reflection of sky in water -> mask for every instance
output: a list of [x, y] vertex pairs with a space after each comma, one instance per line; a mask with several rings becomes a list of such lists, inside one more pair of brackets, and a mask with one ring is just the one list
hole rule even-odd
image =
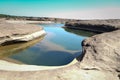
[[[68, 50], [80, 50], [81, 49], [81, 45], [80, 47], [81, 44], [81, 41], [86, 37], [76, 35], [72, 33], [66, 32], [63, 28], [55, 27], [53, 26], [55, 25], [50, 25], [49, 27], [45, 27], [49, 25], [46, 25], [44, 26], [43, 24], [45, 30], [48, 32], [49, 35], [49, 32], [53, 32], [52, 33], [51, 37], [53, 37], [49, 39], [50, 41], [51, 42], [61, 46]], [[65, 26], [63, 24], [59, 24], [56, 26]]]
[[76, 55], [80, 54], [81, 48], [81, 41], [86, 37], [79, 36], [75, 34], [71, 33], [70, 33], [66, 31], [62, 28], [60, 27], [65, 25], [61, 24], [58, 24], [58, 23], [56, 24], [41, 24], [44, 28], [47, 33], [47, 34], [44, 39], [45, 40], [43, 40], [35, 45], [18, 53], [19, 54], [15, 54], [9, 57], [11, 57], [12, 58], [20, 61], [27, 64], [40, 65], [52, 65], [56, 66], [60, 65], [64, 65], [72, 61]]

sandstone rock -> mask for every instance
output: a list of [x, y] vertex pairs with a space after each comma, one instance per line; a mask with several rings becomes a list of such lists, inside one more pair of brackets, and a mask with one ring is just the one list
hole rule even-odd
[[[76, 63], [67, 67], [57, 69], [49, 70], [31, 71], [9, 71], [1, 70], [0, 73], [0, 79], [3, 80], [120, 80], [120, 43], [120, 30], [118, 30], [116, 29], [119, 29], [119, 25], [117, 23], [119, 23], [119, 19], [118, 21], [114, 21], [110, 20], [110, 21], [103, 20], [103, 21], [99, 21], [95, 23], [94, 23], [87, 21], [91, 24], [89, 27], [87, 26], [88, 29], [94, 28], [91, 30], [94, 30], [93, 31], [97, 29], [98, 32], [105, 32], [109, 30], [113, 32], [109, 32], [101, 34], [96, 35], [84, 40], [82, 43], [83, 49], [83, 51], [81, 55], [77, 58], [80, 61]], [[111, 24], [110, 25], [109, 27], [105, 27], [107, 30], [105, 30], [103, 28], [103, 26], [101, 26], [101, 23], [102, 25], [104, 21], [105, 22], [104, 26], [105, 25]], [[95, 24], [100, 25], [99, 27], [102, 29], [99, 31], [98, 30], [100, 29], [92, 27], [94, 26], [92, 25]], [[117, 26], [111, 26], [112, 25], [116, 25], [117, 24]], [[83, 23], [86, 24], [86, 23], [87, 22]], [[108, 24], [106, 24], [107, 21]], [[116, 30], [116, 31], [114, 31], [112, 30]], [[85, 27], [84, 29], [86, 29]], [[103, 31], [102, 30], [103, 29], [104, 31]]]
[[8, 23], [4, 21], [3, 20], [0, 24], [0, 45], [6, 43], [6, 42], [10, 42], [15, 41], [13, 42], [20, 41], [28, 41], [38, 37], [45, 34], [45, 32], [42, 27], [40, 27], [30, 24], [22, 24], [18, 23], [20, 24], [16, 23], [12, 24], [13, 23]]
[[64, 25], [68, 28], [79, 29], [84, 30], [98, 32], [106, 32], [113, 31], [119, 29], [120, 29], [120, 20], [84, 20], [82, 21], [83, 20], [79, 21], [68, 22]]
[[[82, 44], [83, 48], [83, 54], [84, 56], [82, 62], [80, 63], [81, 65], [80, 64], [81, 69], [90, 70], [98, 70], [102, 72], [111, 72], [109, 73], [114, 74], [114, 80], [119, 80], [117, 79], [120, 74], [120, 50], [119, 52], [120, 48], [120, 30], [116, 30], [118, 31], [108, 32], [110, 33], [105, 33], [97, 35], [96, 35], [85, 40], [84, 40]], [[106, 77], [108, 77], [107, 75], [106, 73]]]

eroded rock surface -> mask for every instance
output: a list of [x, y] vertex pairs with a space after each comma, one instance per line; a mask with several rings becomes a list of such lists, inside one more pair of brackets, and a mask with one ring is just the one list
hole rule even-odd
[[[16, 40], [21, 41], [19, 40], [24, 41], [28, 41], [40, 36], [40, 31], [44, 30], [42, 29], [44, 28], [40, 27], [30, 24], [24, 24], [18, 23], [20, 24], [16, 23], [7, 23], [7, 22], [3, 20], [1, 21], [0, 22], [0, 45], [1, 45], [7, 42], [14, 41], [18, 41]], [[44, 33], [43, 31], [41, 35]], [[39, 33], [36, 33], [37, 32]], [[36, 34], [33, 34], [34, 33]]]
[[[120, 80], [120, 45], [120, 30], [116, 30], [120, 28], [119, 27], [118, 25], [117, 28], [114, 27], [116, 31], [110, 30], [113, 32], [109, 32], [101, 34], [96, 35], [91, 37], [84, 40], [82, 44], [83, 48], [83, 50], [82, 55], [77, 58], [80, 61], [76, 63], [67, 67], [56, 69], [49, 70], [31, 71], [9, 71], [1, 70], [0, 73], [0, 80]], [[106, 28], [109, 29], [109, 27]], [[89, 28], [91, 28], [90, 26]], [[95, 28], [94, 29], [95, 31]]]
[[[110, 33], [105, 33], [97, 35], [96, 35], [85, 40], [84, 40], [82, 44], [83, 48], [83, 55], [84, 55], [83, 59], [81, 63], [81, 68], [83, 69], [90, 70], [94, 69], [92, 70], [100, 70], [102, 72], [110, 72], [110, 73], [115, 75], [113, 76], [117, 78], [120, 74], [120, 50], [119, 52], [120, 48], [120, 30], [116, 30], [118, 31], [108, 32]], [[107, 73], [106, 76], [107, 78]], [[118, 79], [113, 79], [116, 80]]]
[[120, 20], [118, 19], [119, 20], [115, 19], [117, 20], [112, 19], [114, 20], [86, 20], [76, 21], [66, 22], [65, 27], [74, 29], [78, 29], [91, 31], [98, 32], [108, 32], [113, 31], [119, 29], [120, 29]]

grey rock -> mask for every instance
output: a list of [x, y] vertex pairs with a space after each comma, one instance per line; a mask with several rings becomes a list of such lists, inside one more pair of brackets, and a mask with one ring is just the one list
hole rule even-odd
[[[99, 34], [86, 39], [82, 42], [83, 50], [82, 54], [77, 58], [80, 61], [70, 66], [62, 68], [50, 70], [32, 71], [5, 71], [1, 70], [0, 73], [0, 79], [3, 80], [120, 80], [120, 43], [120, 35], [119, 24], [119, 20], [110, 20], [108, 21], [104, 20], [102, 21], [97, 21], [99, 22], [93, 21], [94, 22], [86, 21], [81, 23], [85, 23], [84, 24], [87, 25], [87, 29], [91, 29], [92, 31], [105, 32], [106, 32], [108, 33]], [[93, 26], [98, 24], [101, 30], [99, 30], [97, 26], [97, 28], [93, 28], [96, 26]], [[69, 27], [75, 25], [74, 22], [71, 26], [71, 21], [69, 25]], [[107, 26], [105, 31], [103, 24], [103, 22], [105, 26], [106, 24]], [[90, 25], [87, 24], [86, 23], [89, 23]], [[108, 24], [110, 25], [108, 28]], [[110, 31], [112, 32], [108, 32], [106, 31]], [[86, 28], [83, 29], [86, 30]], [[67, 25], [68, 27], [68, 22]], [[78, 27], [80, 27], [79, 25]], [[76, 29], [78, 29], [77, 27]]]
[[77, 29], [85, 30], [95, 32], [108, 32], [113, 31], [119, 29], [120, 29], [120, 20], [116, 20], [112, 19], [114, 20], [84, 20], [78, 21], [66, 22], [65, 26], [68, 28]]
[[[100, 70], [102, 72], [111, 72], [109, 73], [114, 74], [114, 77], [118, 78], [118, 77], [120, 73], [120, 50], [119, 52], [120, 48], [120, 30], [115, 31], [111, 32], [110, 32], [97, 35], [96, 35], [84, 40], [82, 43], [83, 49], [83, 57], [81, 62], [80, 63], [81, 68], [84, 69], [91, 70], [91, 67], [93, 70], [93, 68], [97, 70]], [[106, 76], [107, 78], [107, 75]]]
[[[18, 23], [20, 24], [16, 23], [8, 23], [4, 21], [1, 21], [0, 24], [0, 45], [6, 45], [10, 43], [10, 44], [13, 43], [21, 41], [28, 41], [38, 37], [39, 36], [43, 35], [44, 34], [46, 33], [44, 32], [42, 27], [39, 27], [35, 25], [29, 24], [22, 24]], [[42, 34], [40, 34], [40, 30], [41, 32], [42, 30]], [[35, 33], [38, 32], [39, 34]]]

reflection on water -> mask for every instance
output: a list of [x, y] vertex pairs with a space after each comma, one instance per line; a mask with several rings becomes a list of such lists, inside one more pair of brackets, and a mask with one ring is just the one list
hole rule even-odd
[[[89, 35], [84, 35], [84, 34], [83, 32], [77, 32], [77, 34], [80, 33], [79, 35], [76, 35], [76, 31], [72, 30], [74, 31], [67, 30], [63, 28], [60, 28], [65, 25], [63, 24], [56, 23], [54, 24], [40, 24], [41, 27], [42, 25], [47, 33], [43, 40], [43, 37], [30, 42], [17, 44], [8, 46], [5, 46], [0, 48], [0, 58], [2, 59], [6, 57], [14, 59], [26, 64], [35, 65], [53, 66], [57, 66], [64, 65], [69, 63], [76, 57], [80, 55], [82, 47], [81, 48], [81, 43], [83, 39], [84, 39]], [[90, 33], [84, 33], [87, 34], [89, 34]]]
[[74, 29], [64, 28], [65, 30], [66, 31], [77, 35], [90, 37], [91, 36], [95, 35], [96, 33], [86, 31], [82, 30], [78, 30]]
[[0, 49], [0, 59], [2, 59], [10, 56], [11, 55], [16, 54], [32, 46], [41, 41], [44, 37], [45, 36], [43, 36], [39, 38], [28, 42], [25, 42], [16, 44], [5, 46], [1, 46]]

